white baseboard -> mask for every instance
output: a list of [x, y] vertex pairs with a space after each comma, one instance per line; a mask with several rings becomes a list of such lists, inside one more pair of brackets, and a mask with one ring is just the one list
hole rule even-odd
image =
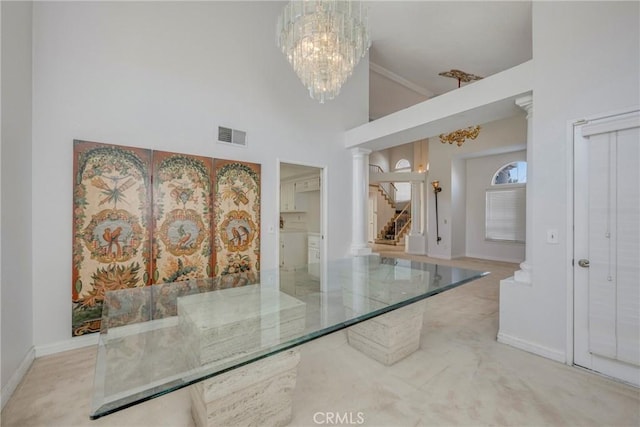
[[5, 405], [8, 401], [24, 377], [31, 365], [35, 358], [35, 348], [31, 347], [18, 367], [18, 368], [13, 374], [6, 385], [2, 387], [0, 399], [1, 403], [0, 409], [3, 409]]
[[508, 286], [520, 286], [532, 288], [532, 283], [528, 282], [523, 282], [515, 280], [514, 276], [511, 276], [501, 280], [500, 281], [501, 288], [503, 284], [504, 284]]
[[35, 357], [40, 357], [65, 351], [72, 350], [94, 345], [97, 345], [99, 336], [98, 332], [93, 334], [85, 335], [80, 337], [76, 337], [66, 340], [53, 343], [35, 346]]
[[515, 337], [507, 335], [499, 331], [497, 338], [497, 341], [528, 352], [562, 363], [566, 363], [566, 356], [564, 352], [550, 348]]
[[429, 257], [437, 259], [449, 260], [453, 259], [451, 257], [447, 256], [445, 256], [438, 254], [427, 253], [426, 255]]
[[54, 343], [31, 347], [17, 369], [13, 374], [7, 384], [2, 388], [0, 398], [0, 409], [4, 407], [24, 377], [33, 362], [36, 358], [61, 352], [85, 347], [98, 344], [98, 334], [85, 335], [87, 336], [78, 337]]

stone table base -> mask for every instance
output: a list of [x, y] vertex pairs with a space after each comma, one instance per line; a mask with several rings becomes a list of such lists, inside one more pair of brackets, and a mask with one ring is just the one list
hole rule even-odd
[[420, 338], [423, 322], [423, 317], [426, 307], [426, 301], [423, 300], [347, 328], [347, 337], [350, 345], [372, 358], [386, 365], [391, 365], [413, 353], [420, 347]]
[[190, 387], [190, 393], [192, 404], [192, 414], [197, 427], [246, 426], [285, 426], [290, 422], [292, 415], [292, 401], [300, 356], [299, 349], [292, 349], [268, 357], [196, 384]]

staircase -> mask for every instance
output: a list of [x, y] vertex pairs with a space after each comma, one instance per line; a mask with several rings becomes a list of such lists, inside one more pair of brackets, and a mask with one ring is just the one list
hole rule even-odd
[[395, 201], [391, 198], [388, 192], [379, 184], [375, 187], [377, 187], [377, 191], [383, 196], [387, 203], [395, 209], [396, 207]]
[[387, 223], [379, 233], [378, 238], [374, 239], [376, 244], [383, 244], [396, 246], [403, 243], [405, 234], [410, 230], [411, 219], [409, 209], [408, 211], [409, 204], [401, 211], [396, 213]]
[[[396, 212], [378, 234], [375, 243], [379, 244], [398, 245], [403, 243], [404, 237], [410, 228], [411, 219], [410, 214], [410, 202], [402, 210], [398, 210], [395, 201], [397, 189], [393, 183], [389, 182], [387, 189], [380, 183], [374, 185], [377, 189], [378, 193], [382, 195], [387, 204]], [[370, 163], [368, 171], [382, 173], [382, 167]]]

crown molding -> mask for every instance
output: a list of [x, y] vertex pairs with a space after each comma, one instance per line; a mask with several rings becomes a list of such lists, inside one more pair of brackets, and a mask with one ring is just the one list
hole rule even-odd
[[369, 64], [370, 71], [372, 71], [397, 83], [412, 91], [424, 96], [430, 98], [434, 96], [434, 94], [428, 90], [412, 82], [377, 64], [370, 61]]

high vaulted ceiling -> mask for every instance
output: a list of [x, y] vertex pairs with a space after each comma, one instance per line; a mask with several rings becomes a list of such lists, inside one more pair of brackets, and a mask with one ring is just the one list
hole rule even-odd
[[[455, 79], [439, 76], [440, 72], [456, 69], [480, 76], [486, 77], [527, 61], [532, 58], [531, 33], [531, 1], [470, 1], [369, 1], [369, 18], [372, 43], [370, 51], [371, 72], [378, 74], [371, 81], [370, 103], [372, 120], [426, 99], [458, 88], [458, 83]], [[405, 96], [404, 102], [388, 93], [389, 86], [382, 79], [404, 82], [405, 87], [413, 96]]]

